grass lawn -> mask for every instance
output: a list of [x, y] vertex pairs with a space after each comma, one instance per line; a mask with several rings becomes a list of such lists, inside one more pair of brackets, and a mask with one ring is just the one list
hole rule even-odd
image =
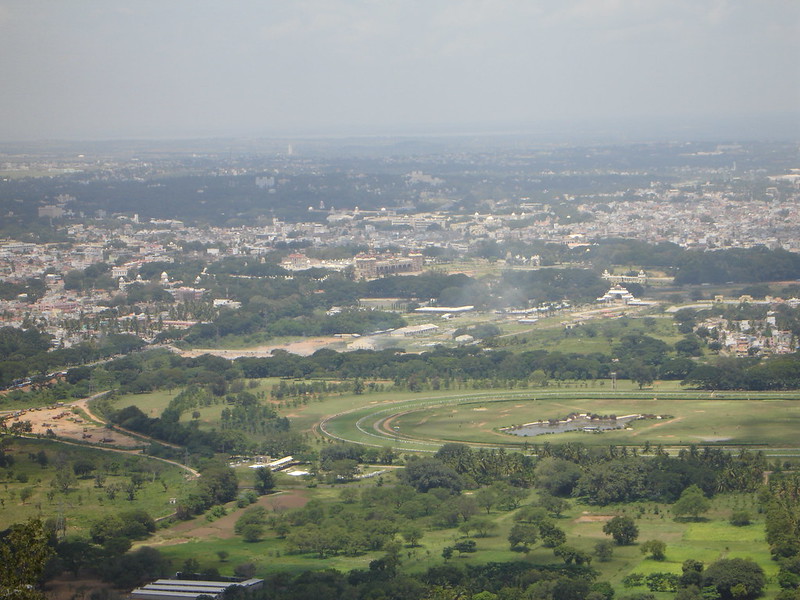
[[[612, 391], [606, 386], [553, 388], [424, 393], [416, 395], [396, 394], [393, 401], [382, 401], [384, 394], [363, 395], [360, 407], [347, 410], [346, 405], [358, 402], [347, 397], [337, 398], [335, 405], [323, 406], [335, 415], [324, 422], [325, 431], [332, 436], [358, 443], [388, 445], [407, 450], [434, 450], [445, 441], [461, 441], [466, 443], [522, 446], [546, 441], [551, 443], [580, 442], [591, 445], [623, 444], [627, 445], [660, 444], [671, 446], [708, 443], [713, 444], [784, 448], [796, 448], [796, 432], [800, 422], [800, 396], [796, 393], [718, 393], [677, 391], [674, 385], [658, 385], [654, 390], [630, 391], [632, 386], [618, 382], [618, 390]], [[628, 428], [595, 433], [579, 431], [531, 437], [515, 436], [500, 432], [500, 428], [549, 419], [562, 419], [574, 411], [608, 415], [653, 414], [664, 418], [633, 421]]]
[[[133, 454], [69, 445], [46, 440], [14, 439], [10, 447], [10, 454], [14, 459], [13, 467], [0, 470], [0, 504], [0, 529], [35, 516], [55, 517], [60, 511], [65, 518], [69, 532], [86, 532], [91, 522], [102, 516], [133, 508], [142, 508], [155, 518], [171, 514], [174, 510], [168, 499], [179, 496], [186, 476], [183, 470], [160, 461]], [[51, 484], [56, 475], [58, 465], [63, 463], [68, 471], [72, 474], [72, 464], [79, 459], [91, 462], [97, 469], [86, 478], [75, 478], [67, 493], [54, 489]], [[134, 473], [139, 473], [143, 480], [133, 502], [128, 500], [124, 491], [120, 490], [114, 499], [109, 498], [107, 491], [110, 486], [125, 487]], [[103, 488], [98, 488], [93, 477], [97, 470], [106, 474]], [[43, 450], [47, 457], [47, 465], [43, 468], [36, 460], [36, 454]], [[23, 501], [22, 497], [28, 493], [30, 497]]]
[[[598, 541], [611, 539], [601, 531], [605, 521], [613, 515], [626, 514], [635, 518], [640, 534], [636, 543], [629, 546], [615, 546], [613, 558], [607, 562], [593, 561], [591, 566], [600, 572], [599, 580], [609, 581], [615, 588], [617, 596], [648, 591], [646, 587], [625, 588], [621, 581], [631, 573], [648, 574], [658, 572], [680, 573], [683, 561], [691, 557], [709, 564], [721, 558], [741, 557], [753, 559], [765, 569], [770, 582], [767, 597], [773, 596], [778, 589], [774, 579], [779, 566], [771, 560], [764, 537], [763, 522], [758, 520], [746, 527], [732, 527], [727, 520], [734, 509], [748, 508], [755, 516], [755, 498], [751, 495], [726, 495], [715, 498], [706, 519], [698, 522], [675, 521], [669, 513], [669, 506], [650, 502], [606, 507], [599, 507], [571, 501], [570, 509], [555, 522], [566, 532], [568, 544], [591, 554]], [[247, 543], [227, 532], [214, 536], [194, 536], [180, 539], [178, 544], [167, 541], [170, 530], [158, 534], [157, 547], [178, 567], [188, 558], [198, 558], [202, 567], [214, 567], [229, 575], [236, 565], [246, 562], [254, 563], [260, 576], [280, 571], [297, 572], [330, 568], [346, 571], [357, 568], [367, 568], [370, 561], [381, 556], [383, 552], [372, 552], [352, 557], [338, 556], [322, 559], [310, 554], [286, 554], [285, 543], [268, 530], [264, 540], [254, 543]], [[460, 556], [456, 553], [448, 562], [457, 565], [520, 560], [533, 564], [556, 564], [560, 562], [549, 549], [538, 543], [527, 553], [511, 552], [507, 539], [515, 513], [492, 510], [490, 516], [499, 527], [489, 537], [473, 537], [477, 544], [477, 553]], [[446, 561], [442, 556], [442, 549], [464, 538], [457, 528], [445, 529], [427, 528], [417, 547], [405, 546], [401, 554], [403, 569], [416, 574]], [[654, 561], [641, 554], [640, 543], [650, 539], [659, 539], [667, 544], [665, 561]], [[343, 484], [303, 490], [307, 497], [336, 502]], [[220, 549], [230, 553], [224, 562], [216, 554]], [[373, 484], [363, 482], [346, 486], [362, 487]], [[656, 594], [657, 598], [669, 598], [671, 594]], [[205, 531], [201, 517], [198, 532]], [[536, 500], [533, 491], [526, 502]], [[240, 510], [233, 513], [237, 518]]]
[[159, 417], [172, 399], [180, 393], [181, 389], [169, 390], [158, 390], [153, 392], [142, 394], [128, 394], [118, 397], [114, 402], [115, 408], [120, 409], [132, 405], [137, 407], [146, 415], [151, 418]]

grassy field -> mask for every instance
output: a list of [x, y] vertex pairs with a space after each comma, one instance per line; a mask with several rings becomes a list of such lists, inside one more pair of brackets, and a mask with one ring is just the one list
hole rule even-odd
[[[642, 445], [646, 442], [671, 446], [708, 443], [797, 449], [796, 432], [800, 422], [800, 396], [796, 393], [717, 393], [681, 391], [666, 385], [642, 392], [620, 384], [617, 391], [611, 391], [609, 385], [581, 388], [473, 391], [418, 395], [400, 394], [391, 402], [380, 402], [376, 395], [363, 396], [362, 407], [343, 409], [346, 398], [337, 399], [341, 411], [323, 422], [324, 431], [334, 438], [371, 445], [388, 445], [407, 450], [429, 451], [448, 441], [494, 445], [521, 445], [547, 441], [551, 443], [580, 442], [591, 445], [625, 444]], [[562, 419], [575, 411], [609, 415], [654, 414], [663, 418], [634, 421], [629, 428], [598, 433], [572, 432], [530, 437], [514, 436], [501, 432], [499, 428], [550, 419]]]
[[[600, 572], [599, 579], [610, 581], [619, 595], [647, 591], [646, 587], [626, 588], [621, 583], [628, 574], [662, 572], [680, 574], [682, 562], [690, 557], [708, 564], [720, 558], [747, 557], [757, 561], [765, 570], [771, 581], [768, 597], [778, 590], [773, 578], [779, 566], [772, 561], [764, 539], [763, 522], [757, 520], [745, 527], [733, 527], [727, 521], [732, 511], [745, 508], [756, 514], [755, 498], [750, 495], [717, 496], [706, 519], [697, 522], [675, 521], [669, 513], [669, 506], [654, 503], [614, 506], [601, 508], [572, 501], [569, 509], [555, 523], [566, 532], [568, 544], [592, 554], [597, 541], [610, 539], [602, 531], [603, 523], [612, 516], [626, 514], [635, 518], [640, 534], [636, 545], [615, 547], [613, 558], [607, 562], [593, 561], [592, 566]], [[177, 568], [188, 558], [197, 558], [203, 568], [214, 567], [228, 575], [238, 563], [253, 562], [260, 576], [279, 571], [297, 572], [329, 568], [344, 570], [368, 567], [369, 562], [380, 556], [380, 551], [352, 557], [338, 556], [322, 559], [306, 554], [286, 554], [285, 542], [269, 531], [261, 542], [247, 543], [223, 528], [210, 535], [211, 528], [200, 520], [194, 535], [180, 537], [179, 533], [166, 530], [158, 533], [155, 543]], [[449, 559], [452, 564], [481, 564], [494, 561], [525, 561], [534, 564], [558, 564], [551, 550], [538, 544], [527, 554], [510, 551], [507, 539], [513, 520], [513, 512], [493, 510], [489, 516], [498, 524], [497, 530], [490, 537], [476, 538], [478, 552]], [[416, 574], [443, 562], [442, 549], [464, 537], [455, 529], [426, 529], [418, 547], [405, 547], [401, 555], [404, 569]], [[659, 539], [667, 543], [665, 561], [654, 561], [640, 553], [640, 543], [650, 539]], [[333, 488], [325, 486], [302, 492], [311, 497], [334, 502], [343, 486]], [[227, 521], [233, 524], [242, 510], [233, 510]], [[220, 549], [230, 553], [224, 562], [216, 554]], [[375, 484], [357, 483], [347, 485], [356, 487]], [[672, 597], [666, 594], [656, 594], [657, 598]], [[536, 499], [533, 492], [528, 501]]]
[[[451, 390], [330, 395], [321, 401], [285, 402], [279, 409], [279, 414], [290, 418], [296, 431], [320, 433], [320, 424], [328, 437], [356, 443], [378, 446], [391, 446], [404, 451], [435, 451], [443, 442], [458, 441], [479, 445], [520, 446], [547, 441], [551, 443], [580, 442], [590, 445], [642, 445], [646, 442], [668, 446], [712, 444], [769, 448], [773, 454], [795, 456], [800, 450], [795, 436], [800, 424], [800, 393], [717, 392], [685, 391], [676, 382], [659, 382], [651, 389], [641, 391], [631, 382], [619, 380], [615, 391], [607, 381], [587, 382], [565, 382], [544, 388], [480, 390]], [[530, 437], [515, 436], [499, 430], [505, 427], [549, 419], [562, 419], [574, 411], [609, 415], [654, 414], [664, 418], [633, 421], [629, 428], [598, 433], [572, 432]], [[156, 393], [124, 396], [116, 401], [117, 408], [135, 404], [151, 416], [157, 416], [175, 393]], [[223, 404], [198, 408], [201, 428], [218, 428]], [[248, 391], [268, 393], [278, 380], [269, 378]], [[190, 412], [181, 417], [187, 421], [193, 418]]]
[[159, 417], [172, 399], [180, 393], [181, 389], [171, 390], [173, 391], [159, 390], [144, 394], [128, 394], [118, 397], [114, 402], [114, 406], [118, 409], [133, 405], [137, 407], [146, 415], [151, 418]]
[[[100, 517], [135, 507], [144, 509], [155, 518], [171, 514], [174, 510], [168, 499], [179, 496], [186, 472], [179, 468], [160, 461], [125, 452], [114, 452], [45, 440], [17, 439], [13, 440], [8, 453], [14, 458], [13, 466], [0, 471], [0, 506], [0, 529], [35, 516], [55, 516], [60, 512], [65, 518], [69, 532], [85, 532], [92, 521]], [[73, 463], [78, 460], [90, 461], [97, 469], [86, 478], [75, 477], [67, 492], [59, 491], [51, 485], [61, 463], [71, 473]], [[128, 500], [124, 491], [119, 491], [113, 500], [106, 491], [112, 486], [122, 488], [130, 482], [133, 473], [138, 473], [143, 480], [133, 502]], [[103, 488], [97, 488], [93, 475], [99, 471], [105, 473]], [[47, 463], [44, 467], [35, 459], [40, 450], [47, 456]], [[22, 501], [29, 492], [29, 497]]]

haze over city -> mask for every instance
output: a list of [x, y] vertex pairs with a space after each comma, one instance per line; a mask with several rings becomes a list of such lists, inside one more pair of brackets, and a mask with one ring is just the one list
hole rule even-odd
[[399, 135], [487, 132], [605, 136], [631, 139], [718, 136], [757, 138], [790, 136], [798, 130], [800, 31], [800, 4], [794, 1], [580, 0], [537, 2], [434, 1], [389, 3], [358, 0], [230, 2], [105, 2], [84, 0], [60, 3], [6, 0], [0, 4], [1, 138], [6, 141], [52, 139], [196, 138], [224, 136]]

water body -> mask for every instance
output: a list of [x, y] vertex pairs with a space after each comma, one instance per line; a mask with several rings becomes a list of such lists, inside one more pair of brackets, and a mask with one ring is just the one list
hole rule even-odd
[[639, 415], [630, 415], [614, 419], [592, 419], [587, 416], [576, 416], [562, 421], [550, 422], [546, 421], [527, 424], [519, 427], [503, 429], [505, 432], [513, 435], [526, 437], [583, 430], [590, 432], [619, 429], [623, 429], [632, 421], [642, 417]]

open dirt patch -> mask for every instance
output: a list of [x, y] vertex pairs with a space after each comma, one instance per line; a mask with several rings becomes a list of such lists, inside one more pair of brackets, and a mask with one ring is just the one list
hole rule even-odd
[[17, 412], [16, 416], [7, 417], [6, 425], [10, 427], [14, 422], [30, 421], [32, 429], [31, 433], [46, 436], [49, 429], [59, 438], [86, 442], [107, 444], [113, 446], [128, 448], [135, 448], [144, 446], [144, 441], [127, 435], [123, 432], [109, 429], [73, 411], [73, 408], [86, 410], [85, 401], [77, 401], [73, 403], [54, 407], [45, 407], [25, 409]]
[[[180, 522], [160, 532], [155, 539], [148, 540], [147, 545], [158, 545], [163, 546], [181, 544], [193, 539], [206, 539], [212, 537], [220, 539], [234, 538], [234, 527], [237, 520], [248, 507], [240, 509], [236, 508], [228, 514], [212, 522], [207, 522], [203, 516], [187, 521]], [[308, 502], [308, 498], [304, 491], [298, 490], [293, 490], [285, 493], [278, 493], [260, 497], [255, 504], [250, 506], [262, 506], [271, 512], [279, 512], [302, 507]]]
[[611, 515], [582, 515], [573, 521], [577, 523], [602, 522], [610, 521], [614, 517]]
[[90, 591], [100, 589], [111, 589], [111, 584], [103, 582], [97, 579], [89, 578], [74, 578], [70, 575], [64, 574], [47, 582], [44, 587], [46, 596], [49, 600], [68, 600], [88, 598]]
[[270, 356], [274, 350], [284, 350], [290, 353], [302, 356], [309, 356], [318, 350], [325, 347], [342, 345], [342, 339], [334, 337], [314, 337], [283, 344], [271, 345], [266, 345], [243, 349], [196, 349], [178, 352], [185, 357], [196, 357], [205, 354], [209, 354], [231, 359], [243, 357], [265, 357]]

